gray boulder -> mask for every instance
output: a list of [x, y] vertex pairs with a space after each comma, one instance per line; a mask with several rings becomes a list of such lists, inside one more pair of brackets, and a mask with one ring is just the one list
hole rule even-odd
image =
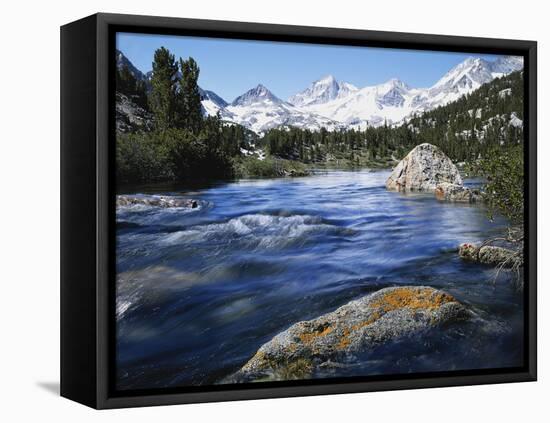
[[458, 184], [444, 182], [436, 185], [435, 191], [435, 195], [438, 200], [453, 202], [475, 203], [483, 200], [480, 190], [470, 189]]
[[201, 205], [197, 200], [178, 197], [166, 196], [140, 196], [118, 195], [116, 201], [116, 206], [118, 207], [122, 206], [139, 205], [152, 206], [165, 208], [172, 207], [197, 208]]
[[437, 147], [428, 143], [424, 143], [417, 146], [407, 154], [405, 158], [399, 162], [392, 172], [386, 183], [386, 189], [396, 191], [434, 191], [439, 183], [449, 183], [462, 186], [463, 182], [458, 170], [449, 158]]
[[473, 244], [469, 243], [462, 243], [464, 244], [460, 244], [458, 253], [460, 258], [470, 261], [478, 261], [478, 252], [479, 248]]
[[332, 312], [312, 320], [298, 322], [263, 345], [247, 363], [226, 381], [231, 382], [242, 382], [264, 380], [279, 380], [300, 379], [312, 377], [315, 371], [324, 367], [344, 365], [353, 355], [401, 338], [417, 336], [423, 331], [432, 327], [470, 317], [470, 312], [448, 293], [428, 287], [417, 287], [408, 286], [386, 288], [356, 300], [352, 301]]
[[523, 266], [523, 255], [516, 252], [517, 251], [502, 247], [489, 245], [478, 247], [470, 243], [464, 243], [459, 246], [459, 255], [462, 259], [495, 266], [500, 265], [506, 267]]

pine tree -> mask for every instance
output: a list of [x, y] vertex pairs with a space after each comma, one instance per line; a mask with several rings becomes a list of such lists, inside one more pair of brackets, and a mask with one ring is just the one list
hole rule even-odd
[[198, 132], [202, 126], [202, 113], [201, 98], [198, 83], [199, 74], [200, 70], [195, 60], [190, 56], [187, 61], [180, 58], [179, 62], [181, 71], [180, 88], [178, 95], [178, 108], [180, 124], [181, 126], [194, 132]]
[[116, 90], [121, 93], [128, 96], [134, 95], [136, 90], [136, 80], [135, 78], [127, 66], [123, 66], [122, 68], [117, 70], [116, 77]]
[[147, 91], [145, 81], [141, 80], [137, 80], [128, 67], [129, 66], [124, 66], [116, 71], [116, 91], [132, 98], [133, 101], [139, 106], [145, 109], [148, 109]]
[[135, 100], [138, 105], [143, 108], [147, 110], [148, 108], [148, 103], [147, 90], [145, 81], [139, 80], [137, 82], [136, 80], [135, 96]]
[[170, 54], [168, 49], [161, 47], [155, 51], [153, 64], [153, 73], [151, 81], [152, 89], [150, 97], [150, 107], [154, 115], [154, 120], [156, 128], [163, 131], [173, 127], [175, 122], [176, 104], [176, 77], [178, 70], [174, 55]]

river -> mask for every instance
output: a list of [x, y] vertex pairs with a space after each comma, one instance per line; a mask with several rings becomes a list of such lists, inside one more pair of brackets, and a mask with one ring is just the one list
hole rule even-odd
[[181, 187], [135, 187], [124, 194], [176, 194], [199, 200], [198, 208], [163, 208], [138, 205], [119, 207], [117, 211], [117, 340], [116, 344], [117, 388], [122, 389], [158, 388], [218, 383], [243, 365], [261, 345], [297, 321], [315, 318], [357, 298], [384, 287], [400, 285], [426, 285], [446, 290], [492, 323], [493, 330], [481, 329], [465, 322], [446, 331], [434, 331], [420, 338], [387, 346], [358, 358], [355, 364], [317, 377], [351, 376], [520, 366], [523, 360], [523, 298], [505, 271], [493, 285], [494, 269], [483, 265], [462, 262], [455, 249], [462, 242], [479, 242], [503, 232], [507, 222], [498, 216], [491, 222], [483, 206], [439, 202], [432, 194], [404, 194], [386, 191], [384, 187], [389, 171], [321, 171], [307, 177], [233, 181], [192, 189]]

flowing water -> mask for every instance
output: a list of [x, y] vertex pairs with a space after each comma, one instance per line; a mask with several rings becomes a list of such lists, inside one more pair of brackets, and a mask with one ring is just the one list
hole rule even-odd
[[505, 271], [493, 285], [494, 268], [460, 261], [456, 249], [461, 242], [479, 242], [503, 232], [507, 222], [500, 217], [491, 222], [482, 206], [438, 202], [432, 194], [405, 195], [385, 190], [384, 184], [389, 171], [328, 171], [301, 178], [245, 180], [214, 185], [192, 191], [184, 187], [136, 188], [123, 193], [182, 195], [199, 201], [197, 208], [164, 208], [139, 205], [119, 207], [117, 211], [117, 354], [117, 388], [124, 389], [171, 387], [218, 383], [242, 366], [262, 344], [297, 321], [311, 319], [335, 309], [351, 300], [388, 286], [405, 285], [426, 285], [446, 290], [485, 318], [490, 324], [482, 328], [466, 323], [456, 325], [450, 330], [433, 331], [423, 337], [392, 344], [358, 357], [355, 363], [315, 377], [348, 376], [521, 366], [523, 359], [523, 298]]

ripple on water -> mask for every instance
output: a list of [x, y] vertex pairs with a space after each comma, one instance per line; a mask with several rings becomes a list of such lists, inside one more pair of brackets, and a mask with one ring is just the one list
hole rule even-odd
[[330, 223], [318, 216], [304, 215], [286, 215], [250, 214], [233, 218], [225, 222], [194, 226], [165, 236], [158, 240], [158, 245], [165, 246], [183, 245], [190, 246], [203, 243], [220, 246], [231, 244], [246, 249], [260, 248], [264, 249], [281, 248], [302, 243], [313, 242], [313, 237], [325, 235], [346, 236], [353, 236], [354, 230], [347, 228], [343, 228]]

